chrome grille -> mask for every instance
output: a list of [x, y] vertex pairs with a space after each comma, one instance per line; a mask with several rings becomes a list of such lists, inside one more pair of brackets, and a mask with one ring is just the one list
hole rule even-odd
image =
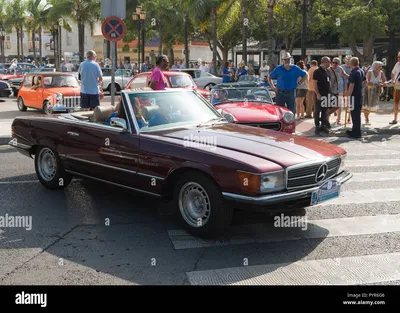
[[[341, 157], [335, 157], [337, 158], [327, 160], [329, 161], [315, 163], [308, 165], [291, 168], [289, 167], [287, 170], [287, 180], [286, 185], [287, 189], [301, 188], [304, 187], [316, 186], [320, 184], [330, 178], [336, 175], [339, 169], [341, 161]], [[325, 162], [328, 168], [326, 176], [322, 182], [318, 183], [316, 181], [316, 175], [319, 169]]]
[[246, 125], [248, 126], [264, 128], [264, 129], [279, 130], [281, 129], [281, 123], [277, 122], [272, 122], [274, 123], [245, 123], [241, 125]]
[[63, 98], [63, 102], [62, 102], [64, 107], [69, 108], [79, 108], [80, 106], [80, 96], [66, 96], [64, 97]]

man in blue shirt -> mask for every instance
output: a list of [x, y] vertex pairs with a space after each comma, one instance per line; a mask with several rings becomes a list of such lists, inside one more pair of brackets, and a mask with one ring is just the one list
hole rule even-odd
[[348, 137], [353, 138], [361, 138], [361, 119], [362, 101], [362, 97], [363, 81], [366, 79], [364, 71], [359, 67], [359, 59], [356, 57], [352, 57], [350, 60], [350, 65], [352, 69], [349, 79], [349, 87], [346, 95], [348, 100], [351, 96], [350, 101], [351, 117], [353, 124], [352, 130], [347, 130]]
[[160, 125], [179, 122], [183, 120], [183, 115], [179, 113], [171, 113], [173, 104], [162, 102], [164, 103], [157, 103], [160, 109], [158, 113], [153, 117], [149, 120], [148, 127], [158, 126]]
[[[307, 77], [306, 72], [296, 65], [291, 65], [290, 62], [291, 56], [289, 53], [285, 53], [282, 59], [284, 63], [274, 68], [274, 70], [270, 74], [268, 78], [269, 83], [272, 89], [276, 95], [276, 104], [280, 106], [285, 106], [295, 114], [296, 114], [295, 93], [298, 84], [301, 84]], [[272, 79], [277, 79], [277, 86], [273, 83]], [[303, 78], [299, 82], [298, 80], [299, 76]]]
[[95, 51], [91, 50], [86, 53], [87, 60], [81, 63], [78, 70], [79, 75], [81, 82], [81, 88], [80, 92], [81, 100], [81, 107], [84, 111], [93, 110], [95, 107], [100, 105], [100, 92], [99, 87], [102, 83], [102, 72], [99, 64], [95, 61], [97, 57]]

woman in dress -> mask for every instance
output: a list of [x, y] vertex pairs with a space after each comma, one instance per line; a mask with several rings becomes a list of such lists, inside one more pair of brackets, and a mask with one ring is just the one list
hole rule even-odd
[[375, 61], [372, 66], [372, 68], [367, 73], [366, 77], [367, 85], [364, 89], [364, 94], [363, 109], [365, 120], [365, 125], [370, 125], [369, 119], [369, 115], [371, 111], [376, 111], [378, 104], [383, 84], [385, 83], [386, 79], [385, 75], [383, 71], [383, 62]]

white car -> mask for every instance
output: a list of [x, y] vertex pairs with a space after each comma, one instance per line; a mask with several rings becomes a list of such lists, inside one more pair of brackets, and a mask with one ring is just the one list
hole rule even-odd
[[223, 83], [222, 82], [222, 77], [215, 76], [209, 73], [205, 72], [203, 72], [199, 69], [171, 69], [171, 71], [178, 71], [185, 72], [191, 75], [198, 86], [200, 88], [211, 90], [215, 85]]
[[[115, 72], [115, 82], [116, 92], [118, 92], [123, 89], [132, 77], [131, 74], [131, 70], [123, 69], [116, 69]], [[103, 80], [102, 87], [103, 91], [108, 91], [111, 95], [111, 69], [109, 68], [102, 68], [103, 76]]]

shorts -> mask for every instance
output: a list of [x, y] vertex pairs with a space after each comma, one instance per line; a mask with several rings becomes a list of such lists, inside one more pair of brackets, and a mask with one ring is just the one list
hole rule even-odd
[[89, 108], [93, 109], [98, 106], [100, 105], [100, 95], [98, 94], [89, 94], [81, 93], [81, 104], [80, 102], [81, 108]]
[[309, 89], [296, 89], [296, 96], [297, 98], [301, 98], [306, 97], [308, 90]]

